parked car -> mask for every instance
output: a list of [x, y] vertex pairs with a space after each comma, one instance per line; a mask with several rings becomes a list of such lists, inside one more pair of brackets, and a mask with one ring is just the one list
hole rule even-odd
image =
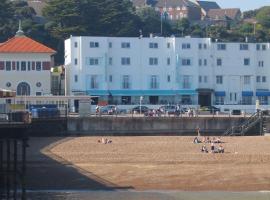
[[117, 114], [121, 114], [126, 113], [126, 110], [125, 109], [121, 109], [114, 105], [106, 105], [108, 106], [104, 106], [100, 108], [101, 115], [102, 114], [106, 114], [110, 115]]
[[233, 109], [231, 112], [232, 115], [241, 115], [242, 114], [241, 110], [237, 109]]
[[210, 111], [211, 114], [218, 112], [220, 112], [220, 108], [218, 108], [214, 106], [204, 106], [199, 110], [206, 111]]
[[147, 106], [137, 106], [133, 108], [132, 109], [133, 114], [134, 112], [141, 113], [139, 112], [143, 113], [147, 113], [149, 109]]
[[185, 110], [181, 108], [177, 108], [177, 106], [175, 105], [165, 105], [167, 106], [162, 106], [158, 109], [164, 114], [170, 114], [168, 115], [173, 114], [180, 115], [182, 112], [182, 114], [185, 113]]

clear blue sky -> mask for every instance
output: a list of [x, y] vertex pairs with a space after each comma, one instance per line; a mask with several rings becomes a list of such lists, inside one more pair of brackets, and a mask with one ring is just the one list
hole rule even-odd
[[239, 8], [242, 10], [240, 11], [253, 10], [259, 8], [263, 6], [270, 6], [270, 0], [208, 0], [211, 1], [215, 1], [221, 6], [219, 7], [226, 8]]

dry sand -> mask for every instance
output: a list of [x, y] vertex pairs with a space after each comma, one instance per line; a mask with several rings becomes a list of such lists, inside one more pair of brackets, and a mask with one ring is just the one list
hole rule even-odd
[[[138, 190], [174, 190], [197, 191], [249, 191], [270, 190], [270, 137], [223, 137], [225, 152], [224, 154], [200, 153], [201, 144], [192, 144], [193, 137], [164, 137], [107, 137], [112, 140], [112, 144], [104, 144], [98, 143], [99, 137], [54, 138], [31, 138], [28, 159], [30, 172], [29, 185], [33, 187], [43, 188], [42, 183], [47, 182], [46, 186], [64, 189], [77, 187], [92, 189], [84, 179], [90, 179], [95, 181], [92, 186], [98, 183], [111, 188], [132, 188]], [[32, 178], [35, 174], [37, 168], [44, 174], [39, 180]], [[71, 168], [76, 171], [78, 175], [71, 175], [71, 173], [64, 173], [66, 168]], [[211, 146], [207, 143], [209, 150]]]

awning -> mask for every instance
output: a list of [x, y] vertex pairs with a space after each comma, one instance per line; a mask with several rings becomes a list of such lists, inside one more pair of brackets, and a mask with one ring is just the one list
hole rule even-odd
[[215, 94], [215, 96], [226, 96], [226, 95], [225, 91], [216, 91]]
[[256, 96], [270, 96], [270, 91], [256, 91]]
[[253, 91], [242, 91], [242, 96], [253, 96]]
[[87, 96], [88, 95], [95, 96], [104, 96], [109, 95], [109, 94], [108, 90], [90, 90], [86, 91]]
[[113, 96], [143, 96], [143, 92], [140, 90], [109, 90], [109, 94], [111, 94]]

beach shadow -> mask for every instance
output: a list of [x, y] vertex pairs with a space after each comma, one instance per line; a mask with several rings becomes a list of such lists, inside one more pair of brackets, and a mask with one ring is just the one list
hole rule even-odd
[[104, 190], [127, 189], [132, 189], [132, 187], [121, 187], [104, 179], [73, 165], [73, 164], [54, 154], [47, 155], [42, 152], [46, 151], [45, 152], [49, 149], [72, 138], [62, 139], [64, 138], [44, 138], [29, 138], [29, 147], [27, 150], [27, 161], [26, 184], [27, 190], [63, 190], [61, 191], [70, 190]]

